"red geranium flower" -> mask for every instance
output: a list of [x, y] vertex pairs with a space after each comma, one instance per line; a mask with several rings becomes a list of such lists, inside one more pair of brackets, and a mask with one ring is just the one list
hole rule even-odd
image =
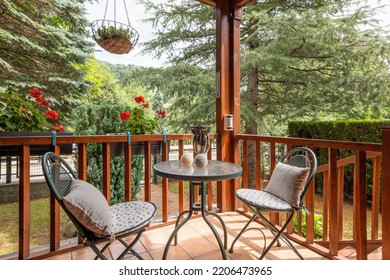
[[137, 103], [144, 103], [145, 101], [144, 97], [142, 96], [139, 96], [135, 97], [136, 104]]
[[52, 124], [54, 125], [53, 131], [58, 132], [64, 132], [64, 125], [60, 123], [61, 124], [57, 123]]
[[120, 119], [124, 121], [127, 121], [130, 117], [130, 112], [126, 111], [122, 112], [120, 114]]
[[32, 88], [29, 92], [30, 96], [31, 96], [35, 98], [36, 98], [42, 95], [43, 93], [42, 91], [37, 88]]
[[166, 111], [164, 110], [159, 110], [157, 113], [158, 116], [162, 118], [160, 119], [165, 119], [166, 117]]
[[43, 100], [41, 102], [42, 105], [46, 107], [48, 107], [50, 102], [52, 101], [48, 100], [47, 100], [43, 98]]
[[53, 120], [57, 120], [58, 118], [58, 113], [54, 110], [50, 109], [52, 110], [48, 110], [45, 114], [46, 118], [52, 119]]
[[43, 96], [36, 96], [35, 101], [38, 103], [42, 104], [45, 100]]
[[145, 108], [149, 108], [149, 103], [144, 103], [143, 106]]

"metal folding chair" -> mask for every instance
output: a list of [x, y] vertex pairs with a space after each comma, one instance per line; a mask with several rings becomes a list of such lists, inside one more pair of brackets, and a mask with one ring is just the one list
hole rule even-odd
[[[268, 186], [263, 190], [244, 188], [239, 189], [235, 192], [235, 196], [244, 203], [253, 214], [253, 215], [233, 241], [230, 250], [233, 254], [235, 244], [242, 234], [249, 230], [254, 229], [258, 230], [262, 233], [264, 240], [263, 251], [258, 259], [263, 259], [275, 243], [279, 246], [281, 246], [279, 239], [282, 239], [296, 254], [300, 259], [304, 259], [284, 233], [287, 227], [292, 220], [296, 212], [303, 210], [310, 214], [304, 206], [303, 199], [315, 175], [317, 167], [317, 160], [313, 151], [305, 147], [298, 147], [288, 152], [280, 162], [276, 166], [271, 176]], [[287, 213], [287, 218], [279, 229], [264, 216], [264, 212], [270, 213], [275, 212], [282, 212]], [[266, 240], [264, 232], [258, 227], [249, 228], [249, 226], [256, 217], [260, 219], [266, 227], [274, 236], [273, 240], [266, 247]]]
[[[43, 156], [42, 167], [45, 178], [50, 190], [53, 195], [75, 226], [79, 235], [85, 242], [96, 254], [95, 259], [109, 259], [104, 255], [104, 251], [109, 247], [113, 240], [117, 240], [124, 245], [124, 249], [117, 259], [124, 259], [127, 253], [131, 253], [139, 259], [144, 259], [132, 248], [139, 240], [142, 234], [149, 225], [156, 211], [156, 206], [152, 203], [148, 202], [136, 201], [121, 203], [106, 207], [110, 213], [106, 213], [112, 220], [112, 233], [104, 236], [95, 232], [88, 228], [84, 221], [76, 217], [75, 212], [72, 214], [64, 202], [64, 198], [72, 192], [72, 187], [74, 183], [78, 179], [76, 174], [64, 159], [55, 153], [49, 152]], [[136, 235], [129, 245], [124, 238], [131, 235]], [[106, 243], [101, 250], [97, 246], [98, 243]], [[100, 196], [105, 200], [104, 196], [98, 191]], [[86, 185], [86, 190], [89, 188]]]

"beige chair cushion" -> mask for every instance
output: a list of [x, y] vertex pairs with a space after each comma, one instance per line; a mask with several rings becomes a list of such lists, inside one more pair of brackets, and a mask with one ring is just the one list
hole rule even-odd
[[102, 237], [111, 236], [113, 229], [113, 223], [111, 217], [111, 212], [108, 204], [105, 198], [97, 188], [87, 182], [80, 180], [72, 180], [70, 191], [67, 195], [62, 198], [66, 207], [75, 217], [78, 221], [97, 236]]
[[299, 207], [300, 196], [302, 192], [306, 182], [309, 172], [309, 168], [303, 168], [297, 167], [282, 163], [278, 163], [275, 168], [268, 184], [265, 191], [289, 203], [294, 207]]

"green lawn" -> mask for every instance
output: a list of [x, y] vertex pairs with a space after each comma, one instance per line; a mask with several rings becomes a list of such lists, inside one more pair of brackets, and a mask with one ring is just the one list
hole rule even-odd
[[[19, 216], [18, 212], [19, 205], [16, 201], [15, 203], [0, 204], [0, 255], [19, 251], [18, 250], [18, 230]], [[33, 199], [31, 205], [31, 246], [32, 248], [37, 246], [47, 244], [49, 243], [50, 223], [49, 217], [50, 211], [49, 198]], [[66, 214], [61, 211], [61, 228], [68, 220]]]

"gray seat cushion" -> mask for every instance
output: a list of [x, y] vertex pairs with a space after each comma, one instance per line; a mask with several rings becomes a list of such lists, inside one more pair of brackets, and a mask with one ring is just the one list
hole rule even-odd
[[243, 201], [245, 203], [258, 209], [267, 210], [271, 210], [283, 212], [288, 212], [293, 210], [293, 208], [290, 204], [283, 200], [275, 196], [268, 192], [252, 189], [247, 189], [243, 188], [236, 191], [236, 197]]
[[145, 225], [150, 222], [153, 217], [156, 210], [156, 206], [152, 203], [139, 201], [133, 201], [118, 204], [110, 206], [111, 214], [111, 218], [113, 222], [113, 230], [114, 234], [122, 233], [133, 230], [137, 228]]

